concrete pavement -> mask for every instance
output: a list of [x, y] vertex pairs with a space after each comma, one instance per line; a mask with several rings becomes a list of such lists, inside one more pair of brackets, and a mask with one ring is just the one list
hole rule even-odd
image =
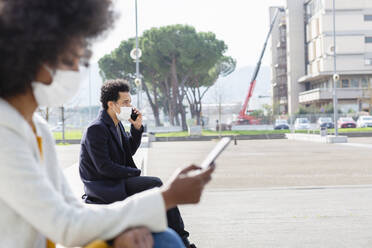
[[[236, 189], [245, 188], [278, 187], [332, 185], [345, 185], [372, 184], [372, 149], [361, 147], [344, 146], [337, 144], [325, 144], [310, 142], [287, 140], [254, 140], [252, 141], [238, 141], [238, 146], [230, 145], [217, 162], [217, 168], [212, 182], [207, 188], [214, 189]], [[149, 158], [148, 169], [149, 175], [156, 175], [166, 180], [176, 168], [188, 165], [192, 163], [199, 164], [218, 141], [213, 142], [182, 142], [154, 143], [149, 152]], [[358, 143], [358, 139], [353, 139], [353, 143]]]
[[[254, 141], [239, 141], [237, 146], [231, 145], [217, 162], [218, 166], [212, 182], [207, 187], [201, 203], [196, 206], [180, 206], [187, 228], [191, 233], [191, 240], [201, 247], [215, 248], [224, 247], [355, 247], [372, 247], [372, 241], [372, 162], [371, 148], [282, 140], [258, 140]], [[199, 163], [217, 142], [181, 142], [153, 143], [148, 155], [148, 175], [158, 176], [166, 181], [176, 168], [193, 163]], [[58, 152], [63, 158], [62, 166], [66, 167], [78, 150], [78, 145], [70, 148], [58, 147]], [[371, 140], [357, 138], [348, 141], [355, 144], [372, 144]]]
[[230, 190], [207, 190], [201, 203], [197, 206], [191, 206], [181, 207], [181, 211], [188, 229], [191, 233], [191, 239], [201, 247], [219, 248], [228, 247], [242, 248], [247, 247], [317, 247], [371, 247], [372, 243], [371, 229], [372, 225], [372, 187], [362, 188], [306, 189], [274, 189], [254, 190], [250, 189]]
[[[282, 140], [265, 140], [261, 141], [239, 141], [237, 146], [231, 145], [217, 162], [218, 168], [215, 173], [213, 181], [207, 187], [201, 203], [197, 206], [180, 206], [187, 228], [191, 233], [191, 240], [201, 247], [321, 247], [370, 247], [372, 243], [372, 187], [368, 185], [372, 182], [372, 154], [370, 149], [327, 144]], [[215, 142], [175, 142], [171, 143], [154, 143], [149, 155], [148, 175], [158, 175], [165, 181], [177, 167], [201, 162], [206, 153], [214, 146]], [[360, 185], [358, 186], [335, 186], [337, 185]]]

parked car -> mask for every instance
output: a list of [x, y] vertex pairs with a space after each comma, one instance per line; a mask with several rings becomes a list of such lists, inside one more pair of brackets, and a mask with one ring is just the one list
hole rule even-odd
[[295, 130], [306, 130], [310, 129], [310, 123], [308, 119], [306, 118], [297, 118], [295, 121], [295, 122], [294, 126]]
[[277, 130], [289, 129], [289, 125], [287, 120], [283, 119], [276, 119], [274, 126], [274, 129]]
[[334, 128], [334, 122], [333, 124], [332, 118], [328, 117], [320, 117], [317, 122], [318, 128], [326, 128], [330, 129]]
[[357, 126], [355, 121], [350, 117], [343, 117], [338, 120], [338, 127], [341, 128], [356, 128], [356, 126]]
[[358, 127], [363, 128], [368, 127], [372, 127], [372, 116], [361, 116], [358, 118], [357, 125]]

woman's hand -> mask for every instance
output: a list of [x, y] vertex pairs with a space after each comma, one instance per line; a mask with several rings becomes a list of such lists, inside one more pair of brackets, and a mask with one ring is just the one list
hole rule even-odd
[[180, 204], [194, 204], [200, 202], [201, 195], [205, 185], [211, 180], [211, 174], [213, 173], [215, 166], [213, 165], [206, 170], [196, 174], [189, 175], [190, 172], [195, 172], [202, 169], [194, 164], [176, 172], [166, 185], [162, 187], [162, 193], [165, 203], [167, 209], [172, 208]]

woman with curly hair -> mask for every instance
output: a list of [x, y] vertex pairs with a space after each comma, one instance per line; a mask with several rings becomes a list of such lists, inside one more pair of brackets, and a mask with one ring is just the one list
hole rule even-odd
[[90, 52], [87, 48], [94, 39], [112, 26], [114, 15], [111, 0], [0, 0], [0, 172], [0, 247], [55, 247], [55, 242], [67, 246], [82, 246], [95, 240], [111, 240], [115, 247], [138, 248], [161, 247], [184, 247], [177, 235], [166, 227], [166, 210], [181, 204], [195, 203], [199, 201], [204, 186], [210, 179], [213, 168], [194, 176], [189, 176], [188, 172], [199, 169], [194, 165], [178, 172], [166, 186], [135, 195], [124, 201], [105, 206], [94, 207], [83, 204], [71, 191], [57, 163], [54, 141], [45, 121], [34, 112], [38, 106], [52, 107], [61, 105], [73, 97], [80, 85], [79, 66], [87, 66]]

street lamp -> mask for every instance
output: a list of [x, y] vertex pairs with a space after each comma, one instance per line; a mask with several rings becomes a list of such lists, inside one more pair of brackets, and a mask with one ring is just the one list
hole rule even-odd
[[337, 69], [336, 52], [336, 15], [335, 0], [333, 0], [333, 48], [334, 62], [334, 66], [333, 85], [333, 101], [334, 117], [335, 135], [337, 138], [338, 134], [337, 115], [338, 115], [337, 102], [337, 90], [336, 92], [337, 83], [340, 79], [340, 77], [337, 73]]
[[142, 54], [142, 52], [139, 48], [138, 41], [138, 28], [137, 5], [137, 0], [135, 0], [135, 15], [136, 35], [136, 47], [130, 51], [130, 57], [135, 61], [136, 65], [136, 78], [134, 82], [137, 87], [138, 92], [137, 93], [137, 108], [140, 109], [141, 109], [142, 98], [141, 95], [142, 89], [142, 85], [140, 76], [139, 71], [139, 64], [140, 60], [139, 60]]
[[90, 66], [88, 70], [89, 76], [89, 123], [92, 119], [92, 104], [91, 89], [91, 68]]
[[137, 108], [140, 109], [141, 99], [140, 100], [142, 86], [141, 79], [139, 73], [139, 58], [141, 57], [142, 53], [140, 49], [134, 48], [136, 49], [132, 49], [132, 50], [130, 53], [131, 58], [135, 61], [136, 65], [136, 77], [134, 81], [135, 84], [138, 90], [137, 95]]
[[140, 54], [139, 56], [138, 40], [138, 19], [137, 12], [138, 14], [137, 7], [137, 0], [135, 0], [135, 14], [136, 32], [136, 54], [135, 52], [136, 58], [136, 82], [134, 82], [140, 84], [138, 85], [137, 86], [138, 91], [137, 98], [137, 108], [140, 109], [141, 109], [141, 100], [143, 99], [140, 99], [141, 97], [142, 86], [140, 81], [137, 80], [140, 80], [139, 73], [139, 60]]

